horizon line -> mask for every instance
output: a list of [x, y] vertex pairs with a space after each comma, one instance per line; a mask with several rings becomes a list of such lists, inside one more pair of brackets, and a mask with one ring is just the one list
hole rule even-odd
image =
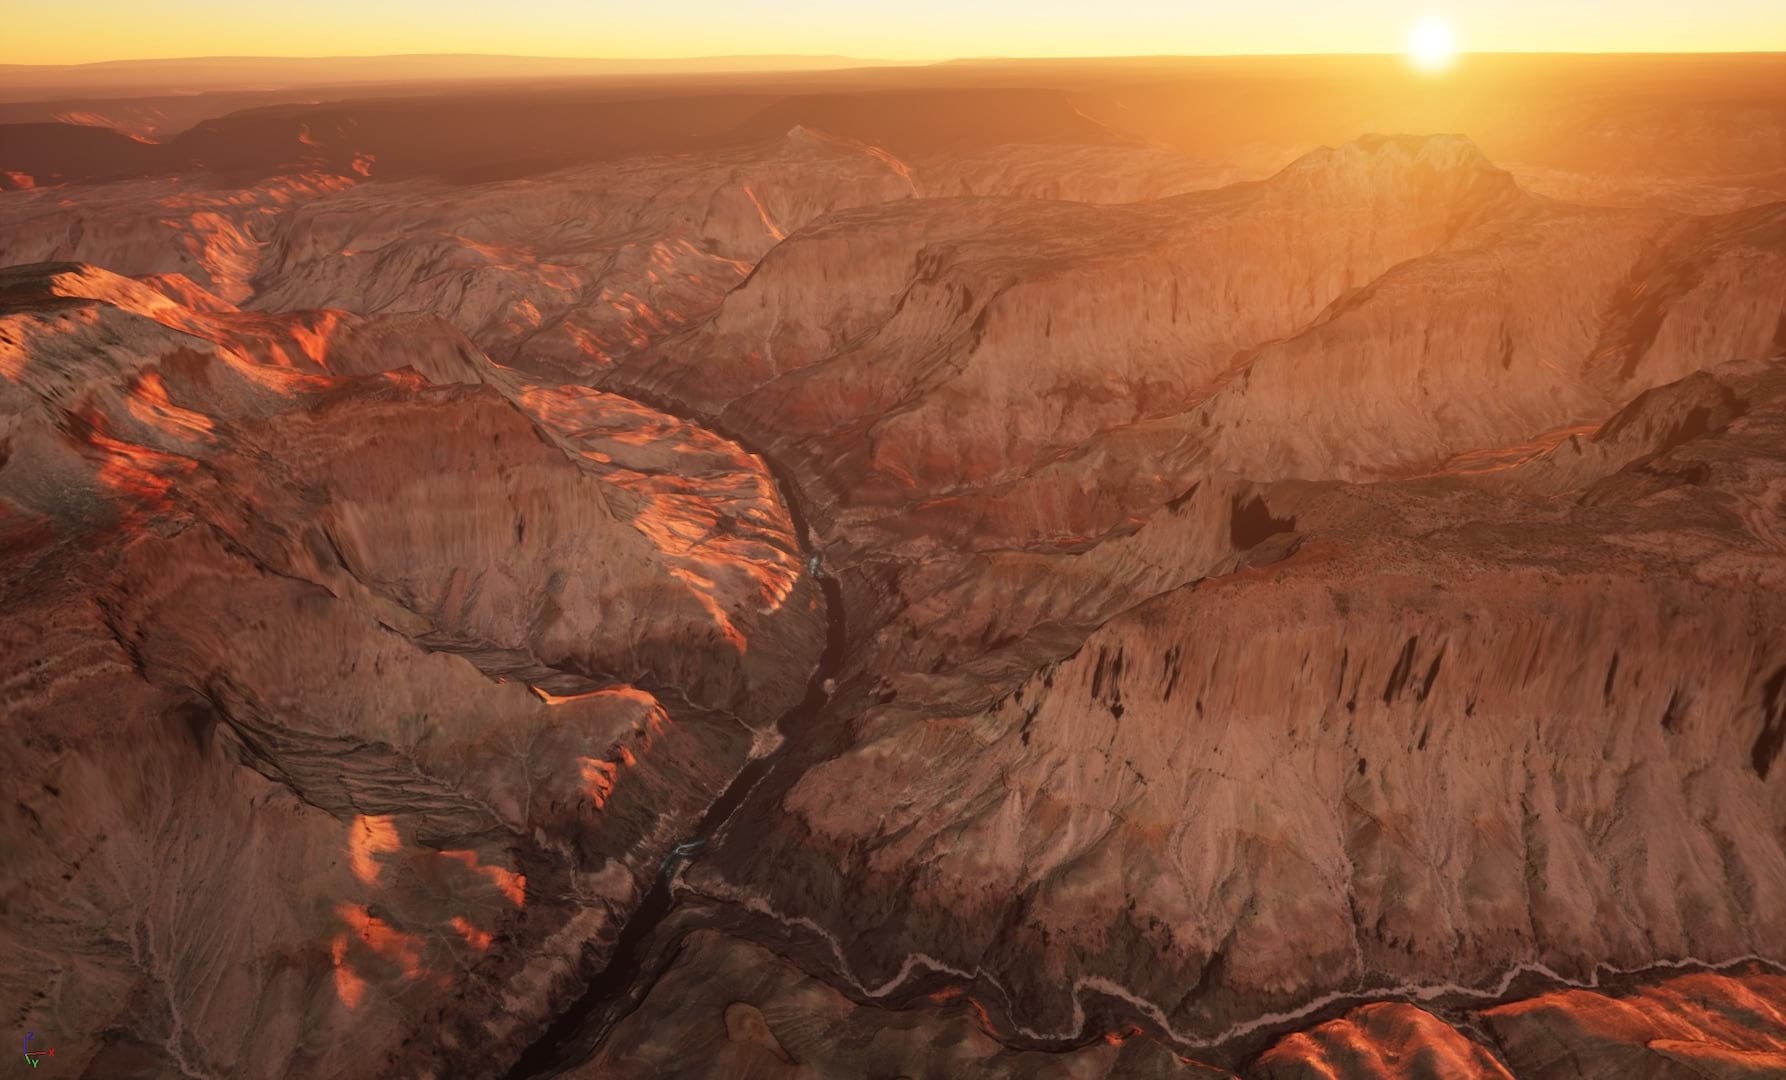
[[[1337, 51], [1063, 54], [984, 54], [915, 58], [875, 57], [838, 53], [745, 53], [645, 56], [574, 56], [516, 53], [449, 52], [396, 52], [307, 54], [217, 54], [174, 56], [125, 57], [57, 63], [0, 60], [0, 68], [64, 69], [126, 64], [151, 64], [214, 61], [321, 61], [416, 59], [484, 59], [586, 63], [696, 63], [706, 61], [763, 60], [841, 60], [865, 66], [884, 65], [912, 66], [972, 62], [1013, 61], [1081, 61], [1324, 58], [1376, 58], [1404, 56], [1401, 50], [1388, 49], [1371, 51]], [[1535, 49], [1529, 50], [1489, 49], [1460, 51], [1459, 56], [1521, 57], [1548, 56], [1642, 57], [1701, 56], [1786, 56], [1785, 46], [1777, 48], [1654, 50]]]

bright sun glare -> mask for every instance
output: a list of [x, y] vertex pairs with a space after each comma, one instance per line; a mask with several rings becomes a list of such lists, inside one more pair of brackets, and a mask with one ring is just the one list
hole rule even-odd
[[1439, 72], [1451, 66], [1457, 55], [1457, 39], [1454, 29], [1448, 21], [1438, 15], [1428, 15], [1417, 20], [1408, 31], [1407, 51], [1410, 62], [1419, 70], [1427, 72]]

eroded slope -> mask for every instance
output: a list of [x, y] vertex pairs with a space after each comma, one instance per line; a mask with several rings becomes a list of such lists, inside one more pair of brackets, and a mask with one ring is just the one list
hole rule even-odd
[[4, 655], [9, 748], [7, 1009], [41, 1029], [95, 1033], [63, 1061], [98, 1075], [339, 1075], [345, 1071], [435, 1073], [467, 1041], [526, 1039], [611, 940], [668, 853], [802, 693], [822, 632], [822, 612], [773, 482], [754, 458], [703, 430], [601, 394], [525, 386], [436, 322], [382, 340], [352, 317], [315, 320], [192, 309], [145, 285], [79, 266], [9, 271], [0, 352], [7, 627]]

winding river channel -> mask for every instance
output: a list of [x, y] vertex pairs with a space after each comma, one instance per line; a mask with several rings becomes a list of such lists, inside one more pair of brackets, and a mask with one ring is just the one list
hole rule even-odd
[[[553, 1020], [542, 1035], [523, 1052], [507, 1074], [509, 1080], [551, 1077], [586, 1060], [600, 1045], [617, 1022], [639, 1005], [654, 978], [641, 978], [657, 929], [676, 907], [675, 879], [683, 864], [698, 857], [707, 843], [729, 820], [753, 789], [789, 757], [788, 751], [816, 721], [830, 695], [826, 688], [843, 661], [846, 645], [843, 597], [838, 581], [825, 570], [791, 479], [768, 455], [757, 454], [771, 472], [801, 548], [805, 567], [823, 592], [826, 642], [800, 701], [776, 722], [782, 740], [772, 752], [749, 761], [707, 810], [692, 833], [671, 849], [642, 902], [627, 920], [613, 946], [606, 966], [589, 981], [583, 993]], [[681, 416], [663, 404], [628, 394], [659, 410]], [[704, 418], [680, 416], [687, 421], [712, 428]], [[727, 432], [717, 432], [735, 442], [743, 443]]]

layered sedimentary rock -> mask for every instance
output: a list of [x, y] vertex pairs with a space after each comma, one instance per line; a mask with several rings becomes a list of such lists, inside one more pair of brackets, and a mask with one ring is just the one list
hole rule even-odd
[[[1778, 204], [1713, 215], [1571, 205], [1533, 194], [1461, 137], [1366, 136], [1228, 188], [1232, 167], [1139, 145], [1070, 114], [1071, 145], [985, 146], [986, 111], [931, 132], [875, 102], [821, 99], [754, 117], [761, 139], [486, 180], [292, 177], [235, 188], [185, 178], [8, 195], [4, 263], [86, 257], [110, 266], [32, 265], [0, 277], [0, 509], [8, 766], [5, 1003], [23, 1023], [102, 1032], [80, 1066], [97, 1075], [525, 1075], [567, 1064], [579, 1075], [1556, 1076], [1587, 1054], [1648, 1075], [1764, 1075], [1775, 1066], [1786, 809], [1786, 503], [1786, 233]], [[809, 552], [764, 457], [811, 520]], [[345, 162], [347, 129], [305, 133]], [[819, 116], [874, 141], [792, 124]]]
[[13, 260], [82, 259], [134, 274], [180, 272], [225, 297], [269, 310], [332, 308], [363, 312], [422, 312], [447, 318], [502, 361], [524, 360], [538, 369], [598, 369], [609, 355], [629, 351], [715, 304], [785, 232], [835, 207], [909, 196], [913, 190], [898, 161], [846, 142], [797, 130], [768, 149], [676, 159], [646, 158], [458, 189], [443, 203], [440, 183], [423, 181], [356, 187], [347, 180], [274, 179], [244, 189], [217, 191], [194, 180], [142, 181], [102, 189], [105, 197], [68, 202], [50, 191], [26, 193], [7, 209]]
[[1365, 479], [1422, 470], [1456, 454], [1516, 442], [1519, 436], [1588, 427], [1639, 392], [1731, 357], [1766, 357], [1779, 347], [1786, 274], [1786, 209], [1779, 204], [1710, 219], [1540, 204], [1460, 237], [1432, 255], [1404, 264], [1327, 312], [1317, 325], [1287, 341], [1265, 345], [1198, 415], [1217, 463], [1250, 476]]
[[1726, 974], [1701, 973], [1676, 976], [1620, 992], [1559, 991], [1487, 1010], [1483, 1016], [1518, 1076], [1536, 1078], [1642, 1076], [1749, 1080], [1786, 1074], [1786, 977], [1754, 969]]
[[613, 936], [666, 855], [805, 689], [823, 621], [786, 513], [760, 461], [704, 431], [604, 394], [521, 385], [439, 321], [399, 324], [388, 337], [350, 317], [272, 317], [190, 307], [149, 286], [82, 266], [9, 270], [1, 335], [8, 746], [7, 979], [9, 1010], [45, 1030], [92, 1033], [64, 1062], [106, 1076], [430, 1073], [469, 1042], [523, 1038]]
[[[1786, 863], [1773, 836], [1784, 806], [1769, 782], [1780, 638], [1779, 367], [1719, 369], [1740, 406], [1589, 469], [1531, 462], [1532, 483], [1445, 475], [1371, 487], [1281, 482], [1429, 471], [1470, 446], [1509, 447], [1504, 465], [1545, 453], [1544, 432], [1579, 427], [1563, 448], [1618, 441], [1639, 415], [1610, 415], [1644, 387], [1732, 356], [1771, 356], [1781, 315], [1777, 208], [1709, 220], [1568, 208], [1530, 197], [1459, 140], [1373, 139], [1307, 159], [1266, 183], [1130, 208], [950, 200], [842, 213], [780, 245], [708, 321], [622, 364], [613, 384], [696, 406], [797, 464], [858, 640], [833, 715], [798, 776], [766, 783], [683, 886], [795, 938], [859, 996], [881, 1001], [940, 983], [970, 988], [1008, 1041], [1047, 1047], [1136, 1024], [1184, 1051], [1214, 1045], [1344, 996], [1398, 991], [1497, 994], [1524, 971], [1565, 979], [1685, 957], [1716, 963], [1774, 947], [1768, 930], [1786, 909]], [[1421, 391], [1485, 405], [1452, 423]], [[1224, 412], [1272, 371], [1272, 392]]]
[[348, 178], [297, 173], [242, 187], [227, 187], [180, 176], [82, 188], [78, 199], [57, 186], [12, 193], [0, 206], [0, 228], [4, 228], [6, 263], [12, 265], [60, 261], [85, 261], [125, 275], [177, 274], [199, 286], [202, 290], [233, 303], [247, 299], [253, 292], [252, 281], [260, 271], [261, 249], [275, 220], [300, 203], [350, 186]]
[[133, 181], [103, 187], [72, 201], [53, 189], [22, 193], [0, 209], [13, 262], [83, 260], [130, 274], [181, 274], [225, 299], [272, 311], [328, 308], [363, 313], [417, 312], [445, 317], [496, 359], [552, 376], [587, 377], [709, 312], [781, 239], [831, 211], [947, 192], [1134, 201], [1201, 187], [1233, 175], [1161, 150], [1005, 145], [968, 159], [948, 155], [912, 165], [880, 147], [797, 125], [759, 145], [669, 157], [649, 156], [468, 186], [421, 179], [367, 186], [358, 175], [304, 174], [271, 178], [238, 189], [190, 178]]
[[[1777, 516], [1778, 458], [1713, 455], [1725, 477], [1761, 500], [1614, 475], [1634, 499], [1666, 498], [1686, 520], [1679, 533], [1628, 540], [1636, 516], [1621, 498], [1543, 514], [1441, 483], [1391, 501], [1320, 488], [1270, 506], [1297, 530], [1295, 550], [1263, 567], [1173, 591], [1099, 627], [1071, 657], [1037, 672], [988, 709], [962, 715], [929, 708], [921, 680], [895, 681], [890, 701], [864, 708], [848, 751], [811, 767], [781, 800], [786, 848], [729, 859], [724, 847], [689, 875], [691, 889], [760, 907], [767, 919], [813, 918], [842, 945], [850, 981], [876, 996], [929, 973], [965, 980], [1008, 1008], [1003, 1030], [1040, 1040], [1079, 1038], [1098, 1015], [1134, 1015], [1188, 1047], [1233, 1034], [1261, 1012], [1288, 1012], [1328, 994], [1436, 986], [1493, 989], [1524, 965], [1570, 978], [1677, 957], [1719, 961], [1768, 949], [1786, 894], [1786, 867], [1769, 825], [1783, 810], [1774, 768], [1781, 670], [1778, 537], [1741, 523]], [[1683, 475], [1704, 446], [1649, 460], [1648, 475]], [[1780, 436], [1778, 413], [1752, 434], [1765, 448]], [[1713, 531], [1715, 552], [1679, 557]]]
[[1725, 358], [1769, 355], [1777, 346], [1785, 239], [1778, 205], [1717, 218], [1573, 207], [1526, 195], [1461, 139], [1369, 140], [1309, 156], [1267, 182], [1125, 208], [1004, 201], [917, 204], [859, 211], [783, 244], [710, 321], [623, 365], [617, 384], [671, 395], [746, 427], [781, 428], [780, 443], [823, 462], [869, 458], [835, 480], [859, 504], [1020, 478], [1030, 462], [1114, 441], [1113, 430], [1158, 420], [1138, 436], [1157, 454], [1204, 453], [1209, 464], [1256, 478], [1371, 478], [1433, 467], [1454, 454], [1600, 420], [1637, 392]]
[[914, 188], [900, 161], [857, 144], [797, 129], [765, 148], [675, 159], [640, 158], [581, 171], [477, 186], [441, 207], [431, 185], [372, 186], [299, 212], [283, 225], [268, 257], [267, 275], [275, 284], [256, 298], [257, 305], [272, 308], [339, 306], [359, 310], [427, 311], [445, 315], [499, 359], [541, 370], [589, 375], [715, 306], [749, 271], [759, 257], [789, 233], [833, 209], [910, 197]]
[[1408, 1004], [1384, 1002], [1355, 1008], [1344, 1016], [1284, 1038], [1259, 1058], [1251, 1072], [1265, 1080], [1321, 1080], [1341, 1076], [1369, 1080], [1511, 1080], [1512, 1075], [1490, 1051], [1426, 1011]]

